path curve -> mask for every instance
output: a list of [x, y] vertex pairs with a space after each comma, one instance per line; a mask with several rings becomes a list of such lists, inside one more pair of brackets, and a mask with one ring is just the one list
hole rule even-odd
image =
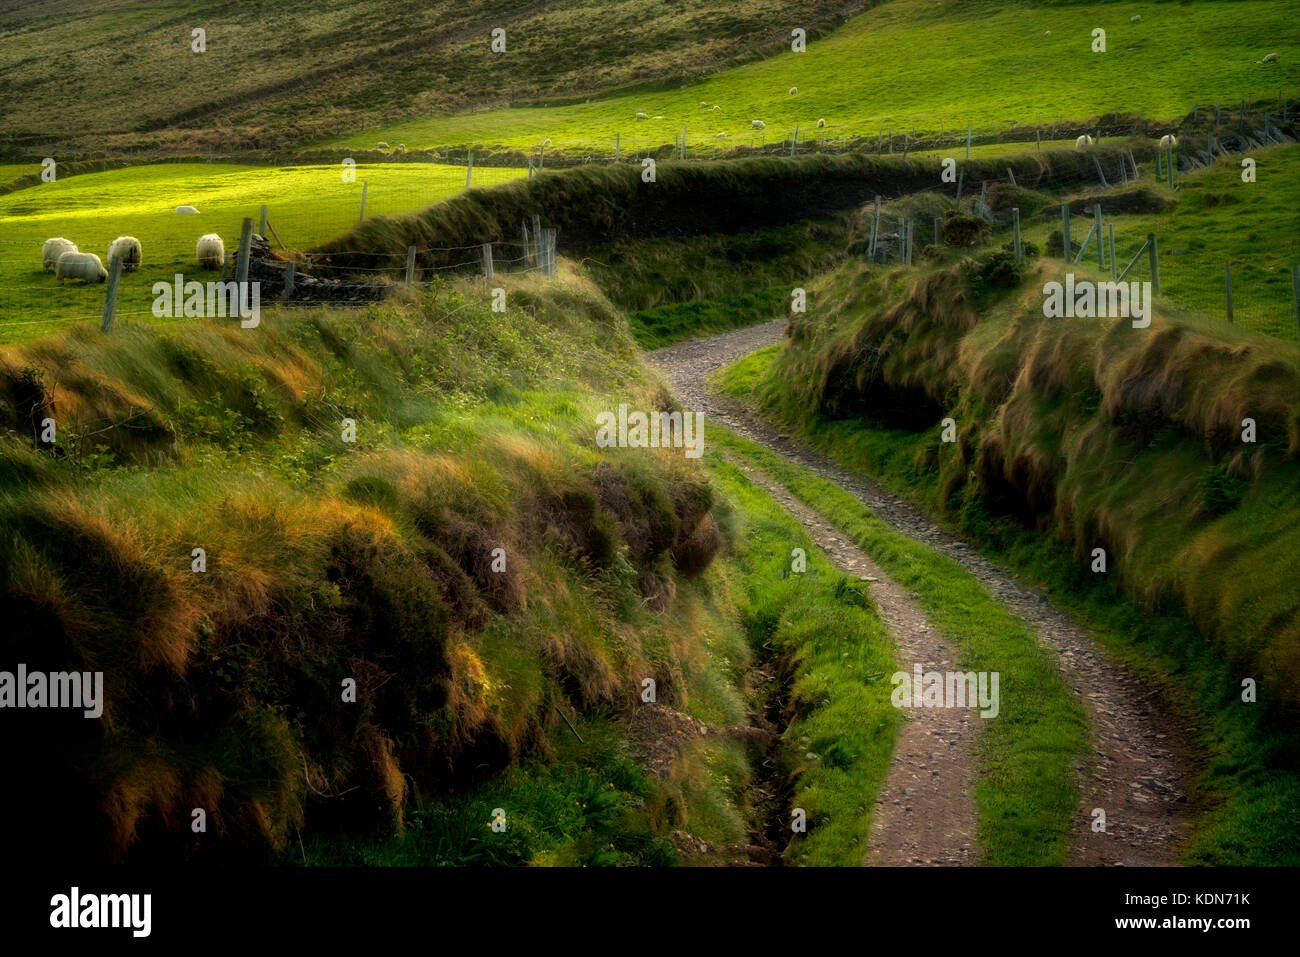
[[[935, 524], [918, 509], [866, 477], [847, 472], [740, 403], [708, 391], [705, 381], [714, 371], [784, 338], [784, 318], [650, 352], [649, 360], [660, 370], [685, 408], [699, 413], [840, 485], [894, 529], [951, 557], [982, 582], [989, 593], [1035, 630], [1042, 645], [1054, 651], [1064, 679], [1092, 719], [1093, 753], [1078, 777], [1080, 797], [1069, 848], [1068, 864], [1153, 866], [1177, 864], [1191, 818], [1186, 792], [1195, 768], [1189, 733], [1164, 710], [1155, 689], [1101, 649], [1086, 632], [1047, 598], [1020, 583], [1010, 571], [984, 558], [953, 533]], [[902, 786], [901, 781], [918, 770], [907, 739], [915, 720], [906, 724], [881, 798]], [[930, 860], [966, 862], [960, 846], [951, 846]], [[878, 823], [895, 827], [907, 825], [888, 813], [889, 804], [878, 811]], [[1092, 810], [1106, 809], [1106, 832], [1094, 832]], [[969, 793], [958, 776], [947, 788]], [[798, 517], [789, 494], [779, 500]], [[906, 635], [894, 632], [907, 655]], [[891, 837], [881, 846], [898, 845], [900, 840]], [[907, 863], [890, 853], [889, 863]], [[950, 793], [949, 805], [961, 805]]]

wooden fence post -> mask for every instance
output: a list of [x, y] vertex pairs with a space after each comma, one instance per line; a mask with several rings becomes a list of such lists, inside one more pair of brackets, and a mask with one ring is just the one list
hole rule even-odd
[[1172, 147], [1166, 147], [1166, 160], [1165, 164], [1167, 173], [1169, 187], [1174, 189], [1175, 180], [1173, 165], [1173, 151]]
[[416, 247], [413, 245], [408, 247], [406, 268], [405, 273], [405, 282], [408, 286], [413, 284], [414, 280], [414, 275], [416, 255]]
[[467, 189], [471, 188], [473, 167], [473, 155], [472, 149], [467, 151], [467, 169], [466, 184], [465, 188]]
[[485, 280], [490, 285], [494, 280], [494, 269], [492, 243], [483, 243], [482, 250]]
[[1011, 185], [1016, 186], [1016, 182], [1013, 171], [1009, 166], [1007, 170], [1009, 178]]
[[537, 166], [537, 170], [540, 171], [544, 168], [544, 161], [545, 143], [543, 143], [540, 148], [539, 153], [539, 160]]
[[268, 207], [264, 203], [260, 208], [260, 217], [258, 234], [265, 238], [267, 234], [267, 222], [268, 224], [267, 213]]
[[[122, 269], [122, 261], [120, 255], [114, 255], [110, 261], [106, 287], [106, 292], [101, 329], [105, 333], [110, 332], [114, 324], [116, 304], [120, 277]], [[245, 221], [251, 224], [251, 220]]]
[[531, 264], [531, 258], [529, 248], [528, 230], [525, 222], [521, 219], [521, 238], [524, 269], [526, 270]]
[[1156, 237], [1154, 233], [1148, 233], [1148, 240], [1150, 263], [1152, 276], [1153, 290], [1156, 295], [1160, 295], [1159, 271], [1157, 245]]
[[618, 162], [620, 158], [621, 141], [620, 134], [616, 133], [614, 161]]
[[1225, 259], [1225, 277], [1226, 299], [1226, 313], [1228, 324], [1233, 324], [1233, 304], [1230, 265], [1229, 261]]
[[253, 229], [253, 221], [250, 217], [242, 220], [240, 243], [237, 258], [235, 281], [240, 284], [239, 296], [243, 295], [243, 284], [247, 282], [251, 249], [251, 237]]
[[1013, 235], [1014, 249], [1017, 263], [1022, 261], [1022, 251], [1020, 229], [1020, 223], [1019, 208], [1012, 208]]
[[934, 245], [937, 247], [941, 245], [941, 217], [934, 217]]
[[1094, 204], [1094, 212], [1095, 226], [1097, 233], [1098, 261], [1099, 269], [1104, 269], [1105, 265], [1105, 245], [1103, 241], [1103, 228], [1102, 211], [1100, 203]]
[[365, 217], [365, 211], [368, 183], [363, 182], [363, 188], [360, 211], [359, 222], [363, 222]]
[[965, 159], [969, 160], [970, 156], [972, 127], [968, 121], [968, 128], [966, 142]]

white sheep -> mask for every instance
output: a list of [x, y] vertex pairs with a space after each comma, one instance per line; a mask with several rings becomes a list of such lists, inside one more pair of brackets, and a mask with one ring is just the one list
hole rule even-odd
[[1140, 14], [1134, 14], [1130, 19], [1130, 23], [1136, 23], [1141, 22], [1142, 18]]
[[98, 256], [92, 253], [74, 252], [65, 252], [60, 257], [57, 263], [55, 272], [56, 278], [61, 281], [65, 279], [81, 279], [88, 283], [97, 283], [105, 281], [107, 277], [107, 272]]
[[1261, 60], [1256, 62], [1260, 64], [1278, 62], [1278, 53], [1270, 53]]
[[797, 87], [791, 87], [789, 91], [790, 96], [791, 95], [795, 95], [799, 92]]
[[823, 128], [826, 126], [826, 122], [824, 118], [820, 118], [817, 122], [817, 128]]
[[1177, 147], [1178, 143], [1176, 136], [1169, 134], [1165, 134], [1159, 142], [1159, 148], [1163, 150]]
[[715, 138], [725, 138], [728, 134], [725, 132], [718, 132], [715, 136]]
[[399, 144], [393, 152], [398, 155], [405, 154], [407, 151], [405, 144]]
[[655, 120], [663, 120], [665, 116], [661, 115], [657, 115], [652, 118]]
[[751, 120], [751, 127], [756, 130], [765, 130], [766, 126], [764, 122], [758, 119]]
[[715, 104], [711, 108], [711, 110], [715, 111], [719, 111], [721, 109], [720, 105]]
[[196, 245], [196, 257], [201, 268], [216, 269], [223, 267], [225, 260], [224, 246], [220, 235], [213, 233], [209, 233], [200, 237]]
[[121, 236], [114, 240], [108, 247], [107, 259], [111, 262], [115, 255], [121, 257], [123, 269], [127, 271], [133, 271], [141, 264], [142, 256], [142, 249], [139, 240], [130, 236]]
[[44, 270], [54, 268], [60, 256], [66, 252], [78, 252], [77, 247], [73, 242], [61, 237], [47, 239], [43, 245], [42, 257]]
[[1049, 29], [1045, 31], [1044, 36], [1046, 37], [1050, 37], [1051, 35], [1051, 30]]
[[1076, 148], [1081, 150], [1093, 145], [1095, 141], [1092, 136], [1086, 135], [1080, 135], [1076, 140]]
[[181, 205], [176, 207], [175, 213], [179, 215], [198, 214], [199, 212], [196, 207], [189, 205]]
[[635, 118], [637, 121], [648, 120], [649, 118], [647, 114], [643, 112], [638, 112], [635, 114]]
[[377, 145], [377, 149], [386, 151], [390, 149], [389, 145], [385, 141], [380, 141]]
[[707, 102], [703, 101], [700, 101], [699, 105], [701, 109], [705, 108], [709, 107], [708, 106]]

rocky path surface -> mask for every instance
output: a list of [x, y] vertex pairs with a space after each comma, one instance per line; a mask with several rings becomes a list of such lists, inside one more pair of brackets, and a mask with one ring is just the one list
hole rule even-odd
[[[1036, 632], [1041, 644], [1055, 653], [1060, 671], [1092, 720], [1093, 754], [1079, 774], [1080, 799], [1067, 860], [1078, 865], [1175, 865], [1189, 822], [1186, 789], [1194, 768], [1189, 733], [1161, 708], [1156, 691], [1111, 657], [1062, 611], [910, 504], [863, 476], [850, 474], [749, 409], [708, 391], [705, 380], [716, 370], [766, 346], [782, 341], [785, 319], [779, 320], [661, 349], [649, 355], [684, 406], [840, 485], [896, 530], [954, 559]], [[971, 712], [967, 709], [917, 709], [900, 738], [877, 811], [868, 863], [973, 863], [978, 854], [974, 841], [970, 767]], [[941, 663], [956, 661], [952, 648], [929, 628], [918, 608], [849, 541], [825, 518], [786, 493], [777, 497], [842, 568], [879, 579], [872, 592], [907, 662], [933, 660], [935, 670], [950, 670]], [[966, 715], [966, 728], [923, 725], [933, 714]], [[1106, 831], [1092, 830], [1096, 807], [1105, 810]], [[784, 492], [772, 479], [750, 472], [763, 487]]]

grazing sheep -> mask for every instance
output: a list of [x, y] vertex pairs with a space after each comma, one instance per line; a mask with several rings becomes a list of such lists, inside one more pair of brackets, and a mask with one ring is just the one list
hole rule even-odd
[[826, 126], [826, 122], [824, 118], [820, 118], [817, 122], [817, 128], [823, 128]]
[[751, 120], [751, 128], [758, 130], [765, 130], [766, 127], [764, 121], [757, 119]]
[[1130, 22], [1133, 23], [1141, 22], [1142, 18], [1140, 14], [1136, 14], [1130, 18]]
[[198, 211], [196, 207], [189, 205], [181, 205], [175, 208], [175, 213], [179, 215], [186, 214], [198, 214]]
[[711, 108], [711, 110], [716, 111], [717, 111], [721, 109], [720, 105], [714, 104]]
[[728, 135], [727, 134], [726, 132], [720, 132], [715, 135], [715, 138], [724, 138]]
[[381, 141], [377, 144], [377, 149], [385, 151], [390, 149], [389, 145], [385, 142]]
[[1270, 53], [1257, 63], [1261, 64], [1266, 63], [1278, 62], [1278, 53]]
[[1165, 134], [1159, 142], [1159, 148], [1163, 150], [1177, 147], [1178, 143], [1176, 136], [1169, 134]]
[[708, 104], [704, 101], [700, 101], [699, 105], [701, 109], [702, 108], [707, 108]]
[[123, 269], [127, 271], [133, 271], [141, 264], [142, 254], [141, 244], [135, 237], [127, 236], [121, 236], [114, 240], [108, 247], [107, 259], [111, 262], [115, 255], [119, 256], [122, 261]]
[[657, 115], [652, 118], [655, 120], [663, 120], [665, 116], [661, 115]]
[[649, 118], [647, 114], [643, 112], [637, 112], [635, 115], [635, 119], [638, 121], [647, 120]]
[[44, 270], [54, 268], [60, 256], [66, 252], [78, 252], [77, 247], [73, 242], [61, 237], [47, 239], [43, 245], [42, 257]]
[[393, 152], [399, 155], [405, 154], [407, 151], [405, 144], [399, 144]]
[[791, 87], [789, 91], [790, 96], [791, 95], [795, 95], [799, 92], [797, 87]]
[[1051, 35], [1051, 30], [1049, 29], [1045, 31], [1044, 36], [1046, 37], [1050, 37]]
[[224, 265], [225, 257], [224, 245], [220, 236], [214, 233], [209, 233], [200, 237], [196, 245], [196, 257], [201, 268], [212, 269], [219, 269]]
[[57, 263], [55, 272], [56, 278], [61, 281], [65, 279], [81, 279], [88, 283], [97, 283], [105, 281], [107, 277], [107, 272], [98, 256], [90, 253], [74, 252], [65, 252], [60, 257]]
[[1080, 135], [1076, 140], [1076, 148], [1081, 150], [1094, 144], [1094, 140], [1091, 136], [1084, 134], [1086, 135]]

